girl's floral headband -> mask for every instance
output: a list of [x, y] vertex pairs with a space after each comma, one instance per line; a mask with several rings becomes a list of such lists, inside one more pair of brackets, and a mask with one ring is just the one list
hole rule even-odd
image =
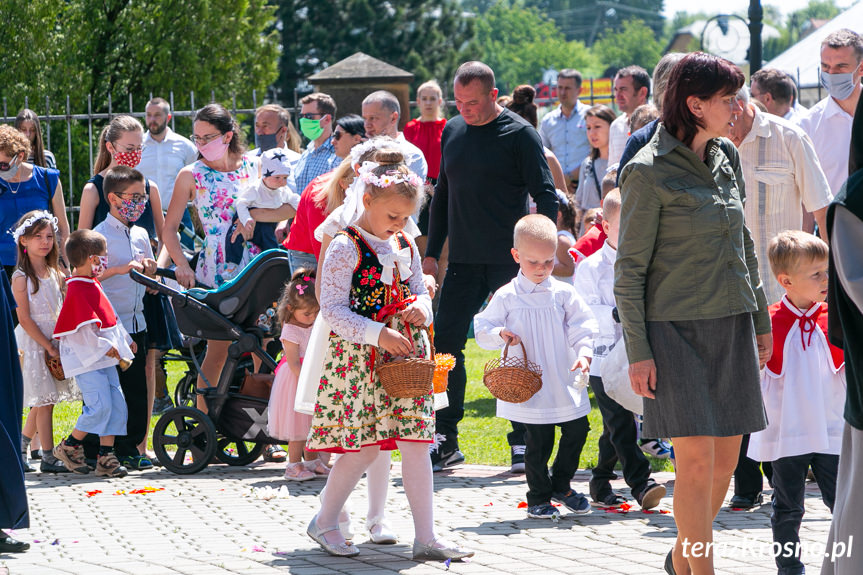
[[359, 169], [359, 177], [364, 183], [373, 185], [379, 188], [386, 188], [396, 184], [405, 183], [418, 187], [423, 184], [422, 178], [410, 171], [406, 174], [397, 170], [390, 170], [381, 175], [375, 174], [374, 170], [381, 166], [375, 162], [366, 161]]
[[11, 232], [16, 245], [19, 239], [26, 231], [30, 227], [40, 220], [45, 219], [51, 223], [55, 234], [58, 233], [58, 219], [50, 212], [42, 210], [37, 212], [32, 216], [28, 218], [19, 226], [15, 230]]

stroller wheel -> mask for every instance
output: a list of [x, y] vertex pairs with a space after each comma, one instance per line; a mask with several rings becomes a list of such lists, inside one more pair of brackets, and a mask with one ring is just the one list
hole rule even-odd
[[174, 402], [177, 407], [183, 406], [194, 407], [196, 403], [195, 397], [197, 382], [197, 374], [187, 372], [183, 378], [178, 382], [174, 391]]
[[216, 451], [216, 431], [212, 420], [202, 412], [192, 407], [178, 407], [170, 410], [161, 417], [156, 424], [153, 433], [153, 445], [155, 454], [164, 467], [176, 474], [194, 474], [205, 468], [212, 459]]
[[217, 441], [216, 458], [223, 463], [233, 466], [245, 466], [257, 460], [261, 455], [266, 446], [264, 443], [254, 443], [242, 441], [238, 441], [224, 437], [219, 437]]

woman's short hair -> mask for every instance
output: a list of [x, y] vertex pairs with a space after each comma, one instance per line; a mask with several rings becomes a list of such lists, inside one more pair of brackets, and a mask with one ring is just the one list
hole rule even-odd
[[364, 120], [361, 116], [354, 114], [349, 114], [341, 117], [335, 122], [336, 126], [340, 126], [344, 131], [351, 135], [358, 135], [364, 138], [366, 137]]
[[198, 110], [193, 119], [193, 123], [200, 121], [210, 123], [223, 135], [229, 132], [233, 133], [228, 149], [229, 153], [236, 155], [242, 154], [245, 150], [245, 144], [242, 133], [237, 122], [228, 110], [220, 104], [216, 103], [211, 103]]
[[4, 124], [0, 126], [0, 151], [12, 157], [25, 152], [25, 162], [30, 151], [30, 143], [27, 137], [20, 131], [9, 125]]
[[662, 108], [662, 122], [666, 129], [686, 145], [690, 145], [699, 129], [704, 126], [703, 120], [695, 116], [690, 109], [687, 101], [691, 96], [706, 100], [716, 96], [735, 95], [743, 84], [745, 79], [739, 67], [724, 59], [701, 52], [693, 52], [684, 57], [672, 70], [669, 76]]

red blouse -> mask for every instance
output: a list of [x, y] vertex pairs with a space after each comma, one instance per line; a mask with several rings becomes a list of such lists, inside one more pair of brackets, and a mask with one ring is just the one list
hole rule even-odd
[[326, 203], [321, 207], [316, 206], [315, 199], [323, 188], [329, 183], [333, 176], [333, 171], [321, 175], [312, 180], [302, 193], [295, 217], [290, 229], [290, 234], [283, 244], [286, 249], [312, 254], [319, 259], [322, 244], [313, 237], [316, 229], [326, 218]]
[[441, 153], [441, 135], [446, 123], [446, 119], [442, 119], [429, 122], [420, 121], [419, 119], [414, 119], [407, 123], [403, 132], [406, 140], [419, 148], [423, 153], [428, 165], [428, 177], [437, 179], [440, 171]]

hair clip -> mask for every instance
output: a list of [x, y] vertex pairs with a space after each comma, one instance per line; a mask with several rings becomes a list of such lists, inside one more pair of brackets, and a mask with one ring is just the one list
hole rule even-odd
[[300, 294], [300, 295], [304, 295], [304, 293], [308, 286], [300, 284], [298, 284], [294, 286]]

